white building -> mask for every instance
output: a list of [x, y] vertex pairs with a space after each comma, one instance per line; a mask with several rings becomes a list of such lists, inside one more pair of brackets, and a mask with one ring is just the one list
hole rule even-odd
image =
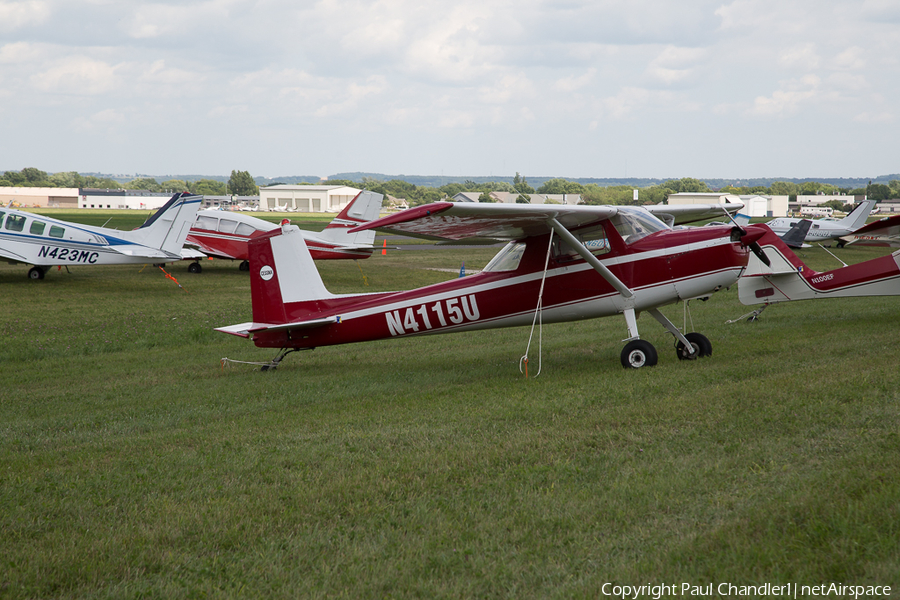
[[79, 192], [78, 188], [56, 188], [34, 187], [0, 187], [0, 206], [5, 206], [11, 202], [18, 206], [23, 207], [75, 208], [78, 204]]
[[140, 190], [115, 190], [93, 189], [84, 188], [80, 190], [81, 194], [78, 198], [78, 208], [93, 209], [119, 209], [152, 210], [160, 208], [172, 197], [172, 193], [159, 193]]
[[785, 195], [766, 195], [740, 196], [728, 193], [710, 192], [683, 192], [668, 195], [668, 203], [673, 205], [688, 204], [720, 204], [732, 202], [744, 202], [744, 208], [740, 212], [751, 217], [774, 217], [787, 216], [789, 196]]
[[260, 210], [309, 212], [313, 213], [334, 212], [339, 212], [350, 203], [361, 190], [347, 186], [333, 185], [275, 185], [260, 188], [259, 204]]
[[797, 195], [796, 199], [798, 206], [809, 206], [822, 204], [829, 201], [836, 200], [841, 203], [853, 205], [865, 198], [865, 196], [845, 195], [836, 195], [819, 194], [815, 195]]

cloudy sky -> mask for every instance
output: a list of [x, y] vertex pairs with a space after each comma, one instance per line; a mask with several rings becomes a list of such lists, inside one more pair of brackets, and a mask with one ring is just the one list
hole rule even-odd
[[893, 0], [459, 0], [452, 2], [425, 0], [181, 0], [153, 2], [122, 0], [0, 0], [0, 170], [93, 171], [116, 173], [228, 175], [233, 168], [264, 176], [321, 175], [350, 171], [425, 175], [607, 177], [869, 177], [900, 172], [900, 2]]

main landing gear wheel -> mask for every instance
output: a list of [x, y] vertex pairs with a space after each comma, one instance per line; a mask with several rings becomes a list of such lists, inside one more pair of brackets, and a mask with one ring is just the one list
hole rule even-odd
[[198, 274], [202, 272], [202, 267], [199, 262], [191, 262], [188, 267], [188, 271], [191, 273]]
[[658, 355], [654, 346], [648, 342], [643, 340], [633, 340], [626, 345], [621, 354], [621, 362], [623, 367], [636, 369], [646, 366], [653, 366], [657, 364], [658, 359]]
[[676, 344], [676, 354], [679, 360], [693, 360], [699, 357], [704, 357], [711, 356], [712, 352], [711, 342], [702, 334], [694, 332], [686, 334], [685, 337], [690, 343], [694, 350], [691, 354], [685, 345], [679, 340]]
[[28, 272], [28, 277], [32, 280], [40, 280], [44, 279], [45, 274], [45, 270], [36, 266], [31, 268]]
[[245, 260], [240, 263], [239, 267], [239, 271], [249, 271], [249, 262]]

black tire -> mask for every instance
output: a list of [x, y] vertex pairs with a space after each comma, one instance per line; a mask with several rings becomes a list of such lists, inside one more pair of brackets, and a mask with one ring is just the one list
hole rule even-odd
[[658, 358], [658, 354], [654, 346], [648, 342], [643, 340], [634, 340], [626, 344], [621, 354], [621, 362], [624, 368], [632, 368], [636, 369], [646, 366], [653, 366], [657, 364]]
[[40, 280], [44, 279], [45, 271], [39, 267], [32, 267], [28, 272], [28, 277], [32, 280]]
[[239, 271], [245, 271], [243, 272], [249, 271], [250, 267], [249, 266], [249, 262], [245, 260], [240, 263], [239, 267]]
[[197, 262], [192, 262], [188, 267], [188, 272], [198, 274], [202, 272], [202, 266]]
[[704, 335], [694, 332], [685, 335], [685, 337], [691, 344], [695, 351], [693, 354], [689, 353], [685, 345], [680, 340], [676, 344], [676, 354], [679, 360], [693, 360], [699, 357], [707, 357], [712, 355], [712, 346], [710, 341]]

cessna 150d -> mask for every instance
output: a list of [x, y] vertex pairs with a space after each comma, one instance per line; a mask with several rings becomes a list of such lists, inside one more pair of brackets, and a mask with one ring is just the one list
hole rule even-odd
[[[662, 306], [707, 295], [736, 282], [748, 262], [748, 253], [760, 251], [755, 241], [770, 230], [762, 225], [743, 227], [723, 226], [673, 230], [643, 207], [473, 204], [437, 202], [385, 217], [351, 230], [379, 230], [452, 243], [464, 240], [510, 240], [479, 274], [407, 291], [367, 294], [334, 295], [326, 290], [298, 227], [287, 224], [250, 242], [252, 321], [216, 330], [254, 340], [256, 346], [282, 349], [264, 369], [276, 367], [288, 352], [323, 346], [380, 339], [533, 324], [538, 310], [544, 324], [623, 314], [628, 332], [627, 344], [621, 354], [622, 366], [634, 368], [657, 364], [656, 348], [638, 335], [637, 318], [642, 311], [650, 314], [675, 337], [677, 358], [691, 359], [712, 354], [711, 343], [702, 333], [683, 333], [658, 310]], [[672, 222], [722, 215], [722, 205], [679, 207], [665, 206], [651, 207]]]
[[[767, 305], [779, 302], [799, 300], [844, 297], [900, 295], [900, 249], [888, 255], [826, 272], [816, 272], [808, 267], [773, 233], [769, 232], [758, 240], [768, 259], [768, 263], [763, 263], [750, 256], [747, 269], [738, 284], [740, 302], [746, 305], [762, 304]], [[759, 316], [760, 308], [753, 317]]]
[[[357, 233], [349, 233], [349, 229], [377, 218], [381, 209], [383, 195], [368, 191], [362, 191], [337, 215], [321, 233], [301, 230], [314, 260], [335, 259], [365, 259], [372, 255], [375, 231], [365, 231]], [[242, 261], [239, 266], [240, 271], [249, 271], [248, 252], [248, 241], [278, 228], [276, 224], [240, 213], [215, 210], [199, 210], [186, 242], [209, 256]], [[202, 267], [198, 261], [188, 266], [191, 273], [201, 273]]]
[[201, 197], [183, 193], [175, 195], [140, 227], [132, 231], [123, 231], [68, 222], [18, 210], [0, 208], [0, 256], [14, 263], [19, 262], [34, 265], [27, 273], [32, 280], [42, 279], [50, 266], [130, 264], [160, 264], [182, 260], [182, 250], [190, 225], [200, 205]]

